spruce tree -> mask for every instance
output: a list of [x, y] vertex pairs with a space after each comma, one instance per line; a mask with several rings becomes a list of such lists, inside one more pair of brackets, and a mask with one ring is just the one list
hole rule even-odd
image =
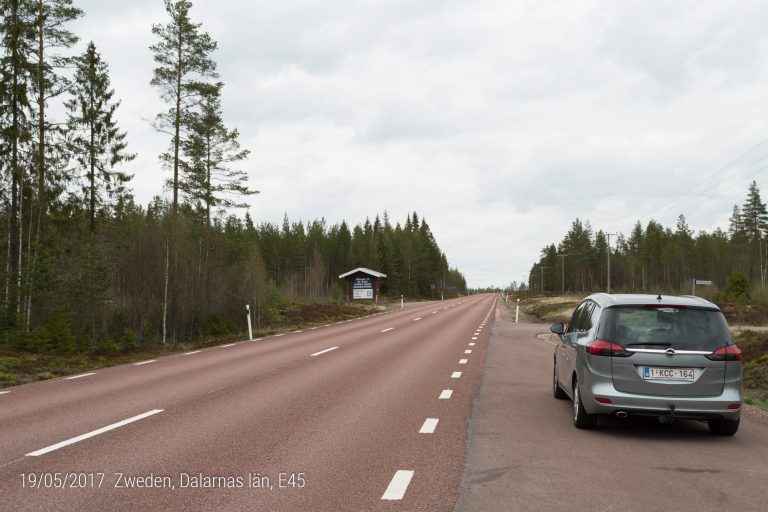
[[71, 98], [65, 104], [68, 111], [68, 125], [70, 132], [68, 147], [79, 167], [84, 201], [87, 206], [90, 233], [95, 234], [97, 211], [111, 200], [118, 200], [126, 193], [125, 186], [133, 177], [119, 168], [119, 164], [133, 160], [136, 154], [126, 153], [126, 132], [120, 131], [115, 118], [115, 113], [120, 104], [120, 100], [115, 100], [109, 77], [108, 66], [97, 51], [94, 43], [90, 41], [84, 53], [75, 59], [76, 66], [74, 82], [70, 90]]

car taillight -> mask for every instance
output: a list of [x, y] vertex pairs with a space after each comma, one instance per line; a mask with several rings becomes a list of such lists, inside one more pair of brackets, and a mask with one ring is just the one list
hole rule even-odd
[[620, 345], [602, 340], [597, 340], [586, 345], [585, 348], [588, 354], [597, 356], [620, 357], [627, 357], [632, 355], [632, 353], [625, 350], [625, 348]]
[[742, 357], [742, 353], [739, 348], [735, 345], [727, 345], [717, 349], [706, 357], [711, 360], [716, 361], [741, 361]]

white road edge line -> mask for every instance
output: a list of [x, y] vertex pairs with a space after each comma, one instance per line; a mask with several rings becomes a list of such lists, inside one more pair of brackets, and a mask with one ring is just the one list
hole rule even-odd
[[452, 395], [453, 391], [454, 390], [448, 389], [444, 389], [439, 396], [439, 399], [450, 399]]
[[0, 391], [0, 395], [5, 394], [7, 394], [11, 392], [9, 391]]
[[418, 433], [425, 434], [430, 434], [434, 433], [438, 424], [439, 419], [435, 418], [427, 418]]
[[134, 366], [139, 366], [156, 362], [158, 360], [146, 360], [148, 361], [136, 362], [138, 363], [133, 363]]
[[456, 371], [452, 373], [451, 378], [457, 379], [461, 377], [462, 373], [463, 372], [461, 372]]
[[385, 329], [381, 331], [380, 332], [380, 333], [384, 333], [390, 331], [394, 329], [394, 327], [390, 327], [390, 328]]
[[235, 345], [235, 343], [229, 343], [231, 344], [222, 345], [221, 348], [225, 348], [230, 347]]
[[148, 417], [164, 411], [163, 409], [155, 409], [121, 421], [112, 424], [87, 433], [38, 450], [27, 454], [28, 457], [37, 457], [64, 447], [84, 440], [106, 432], [126, 425], [131, 423]]
[[467, 364], [468, 360], [466, 359], [460, 359], [459, 362], [459, 364]]
[[201, 350], [195, 350], [197, 351], [192, 351], [181, 354], [185, 356], [187, 355], [191, 355], [196, 354], [201, 352]]
[[91, 373], [86, 373], [78, 375], [67, 377], [63, 380], [72, 380], [81, 378], [89, 376], [94, 375], [97, 373], [95, 372], [89, 372]]
[[337, 349], [340, 347], [336, 346], [311, 354], [311, 357], [315, 357], [326, 353]]
[[398, 470], [393, 477], [390, 483], [382, 497], [381, 500], [401, 500], [404, 496], [410, 482], [414, 474], [414, 471], [408, 470]]

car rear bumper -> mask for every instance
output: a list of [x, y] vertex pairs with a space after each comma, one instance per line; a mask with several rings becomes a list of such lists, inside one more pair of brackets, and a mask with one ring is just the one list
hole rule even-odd
[[[730, 404], [741, 404], [742, 399], [740, 387], [726, 386], [721, 394], [717, 396], [701, 397], [683, 397], [631, 394], [617, 391], [611, 382], [599, 382], [581, 389], [585, 409], [592, 414], [615, 414], [622, 411], [631, 416], [672, 416], [685, 419], [708, 420], [736, 420], [740, 418], [741, 407], [734, 409], [727, 409]], [[610, 404], [597, 402], [596, 398], [611, 400]]]

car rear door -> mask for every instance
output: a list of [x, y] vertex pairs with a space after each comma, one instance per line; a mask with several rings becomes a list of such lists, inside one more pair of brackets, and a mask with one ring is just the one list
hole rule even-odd
[[633, 355], [626, 357], [611, 357], [613, 385], [620, 392], [663, 396], [694, 397], [715, 396], [721, 394], [724, 386], [726, 365], [724, 361], [714, 361], [707, 358], [715, 349], [726, 344], [730, 335], [719, 311], [671, 306], [648, 305], [642, 306], [608, 308], [609, 314], [604, 315], [606, 331], [613, 342], [622, 346]]

